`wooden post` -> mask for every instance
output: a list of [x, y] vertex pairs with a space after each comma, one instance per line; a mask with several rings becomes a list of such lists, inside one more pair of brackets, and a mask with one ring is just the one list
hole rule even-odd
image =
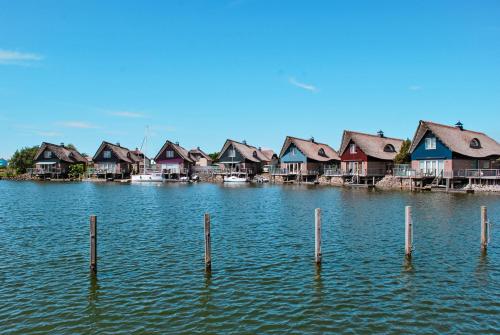
[[205, 270], [208, 272], [212, 271], [211, 270], [211, 246], [210, 225], [210, 214], [206, 213], [204, 216], [204, 221], [205, 241]]
[[481, 250], [486, 251], [488, 243], [488, 226], [487, 207], [485, 206], [481, 206]]
[[446, 192], [450, 191], [449, 190], [450, 184], [450, 180], [448, 177], [446, 180]]
[[412, 239], [413, 234], [412, 217], [412, 207], [410, 206], [406, 206], [405, 209], [405, 255], [407, 258], [411, 258], [412, 250]]
[[316, 264], [321, 264], [322, 257], [321, 248], [321, 209], [316, 207], [315, 212], [315, 260]]
[[96, 274], [97, 272], [97, 219], [95, 215], [91, 215], [90, 218], [90, 270], [92, 274]]

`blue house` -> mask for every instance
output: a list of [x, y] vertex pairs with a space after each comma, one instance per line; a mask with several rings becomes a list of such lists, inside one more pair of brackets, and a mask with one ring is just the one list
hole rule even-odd
[[463, 177], [470, 177], [466, 174], [476, 174], [487, 173], [481, 170], [494, 169], [497, 160], [500, 156], [500, 144], [490, 137], [483, 133], [464, 129], [463, 124], [459, 122], [454, 126], [449, 126], [421, 120], [413, 139], [410, 150], [412, 162], [412, 169], [417, 171], [418, 175], [424, 177], [454, 178]]
[[6, 168], [8, 165], [8, 161], [2, 158], [0, 160], [0, 168]]

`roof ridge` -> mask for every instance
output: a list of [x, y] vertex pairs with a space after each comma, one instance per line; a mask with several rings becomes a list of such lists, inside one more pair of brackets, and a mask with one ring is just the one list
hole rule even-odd
[[421, 120], [421, 122], [425, 123], [426, 124], [431, 124], [452, 129], [457, 129], [461, 131], [465, 131], [478, 134], [484, 135], [489, 137], [489, 136], [482, 132], [472, 130], [468, 129], [465, 128], [460, 130], [460, 129], [454, 126], [447, 125], [430, 121]]
[[401, 141], [404, 141], [404, 139], [392, 137], [388, 137], [384, 135], [383, 137], [380, 136], [375, 134], [365, 133], [357, 131], [345, 130], [344, 131], [344, 132], [353, 134], [357, 134], [367, 136], [384, 139], [389, 139]]
[[317, 142], [316, 140], [312, 141], [310, 140], [297, 137], [293, 136], [286, 136], [292, 139], [295, 139], [300, 140], [305, 142], [314, 143], [312, 144], [325, 145], [331, 147], [333, 149], [329, 144], [321, 142]]

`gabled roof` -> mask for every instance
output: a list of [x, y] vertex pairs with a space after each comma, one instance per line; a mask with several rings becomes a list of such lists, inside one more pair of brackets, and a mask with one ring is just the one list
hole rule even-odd
[[109, 142], [103, 141], [94, 156], [93, 159], [95, 161], [97, 157], [100, 153], [106, 146], [117, 156], [119, 160], [130, 163], [136, 163], [142, 160], [141, 158], [136, 155], [129, 149]]
[[144, 153], [137, 148], [136, 149], [131, 151], [132, 155], [133, 154], [142, 160], [143, 159], [145, 158], [147, 160], [149, 159]]
[[[220, 159], [225, 151], [232, 145], [242, 156], [244, 158], [253, 162], [257, 162], [257, 163], [261, 162], [266, 163], [270, 161], [272, 157], [268, 157], [262, 150], [250, 145], [233, 140], [227, 139], [222, 149], [219, 154], [218, 159]], [[255, 156], [253, 155], [255, 151]]]
[[[395, 157], [400, 151], [403, 141], [402, 139], [393, 138], [377, 135], [363, 133], [345, 130], [343, 134], [341, 146], [339, 152], [340, 156], [344, 153], [351, 140], [368, 156], [384, 160], [394, 160]], [[393, 152], [385, 151], [386, 145], [392, 145], [396, 151]]]
[[40, 155], [47, 149], [54, 153], [59, 160], [64, 161], [70, 163], [87, 163], [87, 160], [76, 150], [68, 148], [63, 145], [58, 145], [46, 142], [43, 142], [41, 145], [34, 158], [35, 161], [39, 159]]
[[[477, 158], [500, 155], [500, 144], [490, 137], [483, 133], [435, 123], [421, 120], [414, 136], [410, 150], [411, 154], [427, 132], [430, 131], [446, 146], [453, 152], [467, 156]], [[480, 146], [479, 148], [471, 148], [470, 144], [473, 139], [479, 140]]]
[[166, 147], [170, 145], [183, 159], [189, 162], [194, 163], [193, 159], [189, 156], [189, 152], [184, 148], [178, 144], [167, 140], [158, 153], [155, 157], [155, 161], [160, 159], [158, 158], [161, 154], [166, 148]]
[[209, 161], [212, 161], [212, 158], [208, 155], [202, 150], [201, 151], [200, 147], [198, 147], [194, 149], [191, 149], [188, 153], [190, 157], [193, 155], [200, 155]]
[[[292, 143], [308, 158], [320, 162], [324, 162], [332, 160], [336, 160], [340, 161], [340, 158], [337, 152], [327, 144], [317, 142], [312, 139], [308, 140], [297, 138], [298, 137], [287, 136], [284, 143], [280, 153], [281, 158]], [[323, 149], [325, 155], [320, 155], [320, 150]]]

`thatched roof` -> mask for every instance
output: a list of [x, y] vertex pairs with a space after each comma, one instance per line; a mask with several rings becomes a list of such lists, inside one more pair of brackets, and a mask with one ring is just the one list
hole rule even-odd
[[[270, 163], [272, 156], [268, 158], [269, 152], [265, 153], [259, 148], [243, 143], [229, 139], [225, 143], [222, 149], [219, 154], [218, 159], [222, 158], [222, 155], [231, 145], [246, 159], [250, 161], [260, 163], [258, 162], [266, 163]], [[255, 152], [255, 157], [254, 155]]]
[[194, 163], [194, 161], [190, 156], [188, 151], [177, 143], [174, 143], [168, 140], [167, 140], [158, 153], [155, 158], [155, 161], [160, 159], [160, 156], [163, 151], [170, 145], [175, 152], [185, 160], [191, 163]]
[[63, 145], [58, 145], [50, 143], [44, 142], [41, 145], [34, 158], [35, 162], [39, 159], [41, 154], [47, 149], [54, 153], [54, 154], [59, 160], [70, 163], [82, 163], [86, 164], [87, 162], [86, 158], [81, 155], [78, 151], [68, 148]]
[[129, 149], [121, 146], [117, 144], [114, 144], [109, 142], [103, 141], [94, 156], [93, 159], [95, 161], [97, 157], [104, 148], [108, 148], [116, 155], [119, 160], [130, 163], [136, 163], [142, 160], [142, 158], [136, 155]]
[[[379, 159], [386, 160], [393, 160], [401, 148], [403, 141], [402, 139], [392, 138], [379, 135], [375, 135], [345, 130], [343, 134], [341, 146], [339, 152], [342, 156], [351, 141], [352, 141], [368, 156]], [[393, 145], [394, 151], [388, 151], [389, 145]]]
[[[198, 147], [194, 149], [191, 149], [188, 153], [190, 157], [194, 156], [195, 155], [199, 155], [203, 157], [208, 161], [211, 162], [212, 160], [213, 159], [202, 150]], [[191, 159], [195, 160], [194, 158]]]
[[[412, 153], [416, 147], [425, 135], [427, 131], [431, 131], [441, 142], [453, 152], [475, 158], [483, 158], [491, 156], [496, 156], [500, 155], [500, 144], [490, 137], [483, 133], [459, 128], [460, 127], [439, 124], [432, 122], [421, 120], [414, 136], [410, 150]], [[480, 145], [478, 148], [471, 148], [471, 141], [475, 139], [478, 140]]]
[[331, 160], [335, 160], [340, 161], [340, 158], [337, 152], [327, 144], [317, 142], [312, 138], [308, 140], [297, 138], [298, 137], [287, 136], [280, 152], [280, 157], [282, 157], [287, 149], [292, 143], [308, 158], [317, 161], [322, 162], [326, 162]]

